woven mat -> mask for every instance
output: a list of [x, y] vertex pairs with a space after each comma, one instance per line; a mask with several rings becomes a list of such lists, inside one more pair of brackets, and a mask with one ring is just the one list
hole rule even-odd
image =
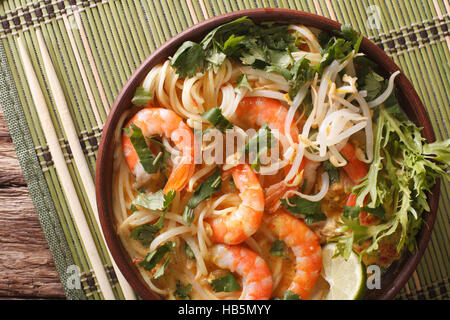
[[[447, 0], [350, 0], [274, 0], [270, 1], [254, 0], [227, 1], [221, 0], [140, 1], [136, 0], [108, 1], [9, 0], [0, 2], [0, 104], [5, 115], [30, 192], [68, 299], [103, 299], [83, 242], [80, 237], [69, 204], [61, 186], [49, 148], [25, 77], [17, 43], [18, 36], [23, 40], [42, 89], [67, 167], [89, 227], [94, 235], [95, 244], [116, 298], [124, 298], [124, 293], [113, 270], [111, 259], [99, 232], [99, 228], [74, 157], [83, 157], [72, 152], [66, 135], [68, 124], [62, 121], [43, 70], [42, 56], [39, 50], [36, 31], [41, 31], [64, 92], [76, 132], [92, 177], [95, 171], [96, 153], [103, 123], [116, 96], [127, 79], [143, 60], [165, 41], [193, 24], [224, 13], [241, 9], [260, 7], [280, 7], [312, 12], [345, 23], [349, 23], [385, 50], [409, 77], [426, 107], [438, 139], [448, 138], [450, 114], [449, 101], [449, 87], [450, 35], [448, 31], [450, 8]], [[431, 241], [415, 273], [398, 295], [397, 299], [448, 299], [449, 241], [450, 183], [443, 182], [438, 217]], [[81, 289], [74, 288], [71, 270], [73, 265], [78, 266], [81, 277]]]

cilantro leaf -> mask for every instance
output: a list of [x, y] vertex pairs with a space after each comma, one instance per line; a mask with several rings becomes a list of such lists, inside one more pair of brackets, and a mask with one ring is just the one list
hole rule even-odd
[[334, 183], [339, 182], [339, 173], [338, 168], [337, 168], [328, 160], [327, 160], [323, 162], [323, 170], [327, 172], [329, 176], [329, 180], [330, 186]]
[[191, 41], [186, 41], [181, 45], [172, 58], [171, 64], [173, 68], [174, 67], [181, 78], [192, 77], [198, 72], [203, 72], [205, 67], [205, 51], [201, 45]]
[[241, 287], [231, 272], [228, 274], [222, 277], [212, 280], [211, 283], [212, 289], [216, 292], [230, 292], [237, 291], [241, 289]]
[[172, 251], [177, 243], [171, 241], [167, 241], [162, 245], [147, 254], [146, 258], [142, 261], [137, 264], [147, 271], [153, 270], [159, 262], [163, 260], [164, 257], [166, 257], [164, 261], [161, 265], [156, 271], [153, 276], [154, 280], [158, 278], [164, 274], [165, 267], [170, 260]]
[[211, 46], [213, 39], [220, 40], [219, 38], [225, 38], [228, 40], [231, 35], [241, 34], [245, 34], [250, 28], [254, 26], [254, 22], [245, 16], [240, 18], [239, 18], [228, 23], [220, 25], [207, 34], [201, 42], [202, 47], [206, 50]]
[[290, 71], [291, 73], [291, 78], [289, 82], [290, 86], [289, 93], [290, 99], [294, 99], [301, 87], [313, 79], [317, 69], [311, 67], [308, 59], [304, 57], [304, 58], [296, 61]]
[[222, 186], [221, 184], [222, 182], [221, 173], [219, 167], [216, 167], [215, 171], [201, 184], [197, 187], [193, 196], [189, 200], [184, 209], [183, 215], [183, 219], [189, 226], [192, 222], [194, 217], [194, 208], [201, 202], [210, 198], [212, 195], [220, 190]]
[[362, 89], [367, 91], [367, 95], [366, 99], [369, 101], [373, 100], [383, 91], [385, 80], [384, 78], [373, 71], [371, 71], [366, 75], [365, 80], [365, 84], [363, 88]]
[[133, 105], [141, 107], [146, 105], [153, 99], [153, 95], [145, 89], [142, 87], [138, 87], [131, 101]]
[[356, 56], [353, 61], [355, 66], [356, 75], [358, 79], [357, 82], [357, 87], [362, 89], [365, 85], [365, 81], [366, 77], [373, 69], [373, 68], [377, 67], [377, 64], [365, 56]]
[[160, 230], [160, 229], [152, 224], [146, 224], [134, 227], [130, 233], [130, 238], [134, 240], [138, 240], [141, 241], [141, 242], [144, 247], [148, 247], [151, 243], [153, 240], [155, 236]]
[[157, 172], [162, 163], [162, 153], [159, 153], [155, 158], [152, 154], [146, 142], [143, 134], [141, 129], [133, 123], [131, 123], [129, 128], [133, 129], [132, 130], [131, 135], [129, 135], [130, 140], [134, 148], [145, 171], [150, 174]]
[[253, 90], [251, 86], [248, 81], [247, 75], [245, 74], [243, 74], [237, 78], [235, 90], [239, 90], [242, 87], [246, 87], [251, 92], [253, 92]]
[[175, 191], [170, 191], [168, 194], [164, 195], [161, 190], [153, 194], [147, 194], [139, 193], [133, 202], [132, 207], [136, 208], [135, 205], [141, 206], [153, 210], [165, 210], [155, 224], [146, 224], [138, 226], [132, 229], [130, 233], [130, 238], [141, 241], [142, 245], [146, 247], [149, 246], [158, 232], [163, 229], [164, 225], [165, 214], [175, 196]]
[[245, 38], [245, 36], [240, 36], [236, 37], [233, 33], [224, 43], [222, 49], [222, 50], [226, 56], [231, 56], [241, 47], [242, 43]]
[[152, 210], [158, 210], [163, 211], [167, 209], [170, 205], [175, 197], [176, 192], [172, 190], [165, 194], [160, 190], [152, 194], [138, 193], [136, 197], [133, 201], [132, 204], [136, 206], [140, 206]]
[[190, 300], [190, 293], [192, 290], [192, 285], [190, 284], [188, 284], [185, 286], [182, 285], [181, 281], [177, 281], [176, 285], [176, 289], [174, 293], [174, 296], [180, 299], [186, 300]]
[[[321, 221], [326, 220], [326, 214], [322, 213], [321, 206], [321, 201], [315, 202], [302, 198], [298, 196], [293, 197], [289, 198], [289, 204], [285, 199], [280, 199], [282, 206], [295, 216], [298, 217], [303, 218], [305, 223], [308, 225]], [[289, 205], [290, 202], [294, 204], [293, 206]]]

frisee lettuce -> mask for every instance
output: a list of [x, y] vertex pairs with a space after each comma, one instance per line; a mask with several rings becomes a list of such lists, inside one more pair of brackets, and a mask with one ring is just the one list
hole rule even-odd
[[447, 171], [450, 164], [449, 151], [450, 139], [442, 142], [426, 143], [420, 132], [422, 130], [401, 114], [395, 99], [390, 99], [390, 105], [383, 105], [379, 107], [374, 133], [374, 158], [367, 175], [359, 185], [354, 186], [352, 192], [357, 195], [356, 205], [360, 207], [367, 201], [367, 206], [364, 210], [374, 210], [383, 204], [389, 203], [382, 223], [372, 226], [361, 225], [357, 216], [349, 214], [341, 217], [343, 223], [337, 230], [343, 234], [336, 238], [339, 253], [348, 258], [354, 244], [360, 244], [369, 239], [371, 244], [360, 252], [360, 257], [377, 251], [381, 240], [394, 234], [399, 234], [396, 251], [400, 253], [405, 247], [412, 251], [416, 248], [415, 236], [423, 222], [422, 213], [430, 210], [427, 201], [427, 195], [440, 176], [449, 177]]

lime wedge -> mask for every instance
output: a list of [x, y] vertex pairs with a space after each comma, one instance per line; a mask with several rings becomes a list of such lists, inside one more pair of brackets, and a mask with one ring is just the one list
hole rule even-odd
[[323, 266], [321, 275], [329, 283], [329, 289], [324, 298], [327, 300], [355, 300], [360, 299], [364, 296], [365, 290], [366, 274], [364, 265], [360, 262], [357, 253], [352, 252], [347, 261], [341, 256], [333, 257], [336, 250], [336, 244], [327, 244], [322, 249], [322, 262]]

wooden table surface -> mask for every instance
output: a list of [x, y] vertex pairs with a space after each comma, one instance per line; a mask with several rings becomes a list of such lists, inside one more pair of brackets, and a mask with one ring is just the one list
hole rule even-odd
[[13, 145], [3, 114], [0, 108], [0, 299], [65, 299], [64, 292], [36, 213], [24, 178]]

